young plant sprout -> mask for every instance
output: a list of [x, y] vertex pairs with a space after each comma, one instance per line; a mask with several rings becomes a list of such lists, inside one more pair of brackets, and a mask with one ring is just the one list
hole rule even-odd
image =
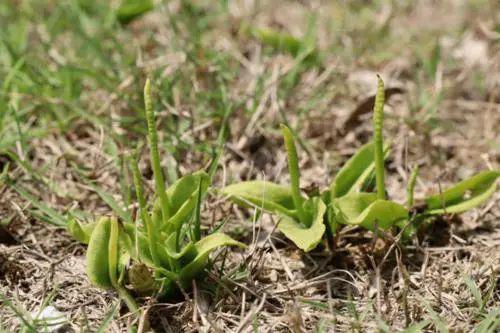
[[[383, 112], [385, 92], [383, 80], [379, 77], [374, 109], [373, 124], [374, 132], [372, 141], [359, 149], [344, 165], [335, 176], [329, 187], [319, 195], [312, 197], [304, 197], [300, 190], [300, 177], [297, 159], [297, 154], [292, 134], [288, 127], [281, 125], [288, 158], [288, 164], [291, 180], [290, 187], [280, 185], [265, 181], [247, 181], [227, 186], [222, 192], [234, 202], [243, 206], [253, 206], [260, 210], [279, 216], [278, 229], [301, 249], [307, 252], [315, 248], [321, 242], [326, 230], [330, 238], [341, 225], [357, 225], [375, 232], [393, 227], [404, 228], [407, 236], [411, 235], [422, 223], [435, 215], [458, 213], [474, 208], [488, 199], [496, 191], [496, 180], [500, 175], [500, 171], [484, 171], [438, 194], [426, 198], [423, 208], [417, 210], [414, 205], [413, 193], [418, 173], [417, 167], [413, 171], [408, 185], [406, 206], [390, 200], [386, 199], [384, 160], [389, 152], [389, 146], [383, 144]], [[375, 175], [375, 193], [367, 192]]]
[[167, 296], [171, 295], [180, 288], [190, 288], [191, 280], [195, 278], [205, 269], [209, 255], [215, 249], [222, 246], [233, 246], [246, 247], [219, 231], [200, 238], [200, 216], [199, 212], [203, 195], [210, 185], [210, 176], [202, 170], [182, 177], [166, 189], [160, 162], [155, 116], [152, 104], [149, 79], [145, 84], [144, 94], [149, 144], [157, 199], [152, 203], [146, 199], [136, 158], [132, 156], [130, 160], [139, 210], [136, 223], [120, 221], [113, 217], [104, 217], [92, 224], [80, 225], [75, 219], [70, 222], [69, 229], [76, 239], [88, 243], [87, 260], [87, 273], [91, 282], [98, 287], [115, 289], [126, 302], [131, 311], [136, 311], [137, 307], [124, 282], [128, 281], [131, 285], [131, 291], [142, 294], [146, 292]]

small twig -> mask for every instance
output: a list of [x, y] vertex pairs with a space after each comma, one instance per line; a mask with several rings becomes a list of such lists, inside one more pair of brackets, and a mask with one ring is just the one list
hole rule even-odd
[[236, 330], [236, 333], [239, 333], [243, 331], [248, 325], [252, 317], [259, 312], [260, 312], [264, 305], [266, 300], [266, 294], [264, 293], [260, 302], [258, 306], [252, 311], [247, 314], [247, 315], [240, 324]]

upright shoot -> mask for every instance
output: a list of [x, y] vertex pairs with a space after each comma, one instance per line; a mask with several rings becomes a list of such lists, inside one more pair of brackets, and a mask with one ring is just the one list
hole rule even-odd
[[375, 160], [376, 176], [377, 198], [380, 200], [385, 200], [384, 160], [383, 143], [383, 136], [382, 132], [383, 126], [383, 119], [384, 115], [383, 112], [385, 97], [384, 83], [380, 76], [377, 75], [378, 81], [377, 91], [374, 106], [373, 124], [374, 128], [374, 138]]
[[149, 214], [147, 210], [142, 183], [142, 182], [137, 160], [135, 156], [131, 156], [130, 161], [136, 193], [137, 198], [139, 205], [140, 215], [143, 222], [145, 224], [146, 232], [149, 242], [149, 249], [154, 263], [159, 266], [161, 264], [157, 253], [156, 244], [156, 234], [155, 227]]
[[160, 162], [158, 147], [158, 138], [156, 126], [155, 116], [152, 104], [152, 98], [150, 85], [150, 81], [148, 78], [144, 87], [144, 95], [145, 109], [148, 131], [148, 142], [149, 140], [151, 158], [156, 190], [160, 199], [163, 222], [166, 223], [170, 216], [170, 204], [165, 189], [165, 184]]
[[291, 181], [291, 188], [292, 196], [295, 208], [296, 208], [298, 217], [301, 223], [307, 226], [307, 220], [306, 215], [304, 211], [303, 204], [304, 199], [303, 198], [300, 191], [300, 174], [299, 170], [297, 152], [292, 133], [287, 126], [282, 124], [281, 127], [288, 159], [288, 164]]

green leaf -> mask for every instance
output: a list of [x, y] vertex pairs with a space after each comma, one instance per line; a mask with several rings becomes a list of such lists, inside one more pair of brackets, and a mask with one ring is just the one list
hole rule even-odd
[[491, 333], [496, 332], [496, 331], [500, 325], [500, 308], [496, 307], [495, 307], [487, 314], [485, 319], [484, 319], [475, 327], [474, 332], [475, 333]]
[[74, 238], [78, 241], [84, 244], [88, 244], [90, 240], [91, 235], [94, 229], [98, 222], [93, 222], [85, 224], [81, 224], [76, 218], [71, 218], [67, 225], [67, 229], [70, 234]]
[[[372, 178], [374, 177], [375, 164], [374, 155], [374, 146], [373, 142], [370, 142], [361, 147], [344, 165], [337, 174], [330, 186], [330, 189], [332, 198], [339, 198], [349, 193], [360, 192], [365, 184]], [[384, 151], [385, 158], [389, 153], [390, 149], [388, 145], [386, 145]]]
[[103, 217], [98, 222], [90, 238], [86, 256], [86, 271], [91, 283], [101, 288], [112, 288], [112, 283], [109, 272], [109, 246], [111, 227], [111, 219], [108, 217]]
[[186, 245], [179, 251], [176, 250], [176, 237], [177, 237], [176, 233], [172, 233], [167, 240], [165, 249], [167, 254], [171, 257], [177, 260], [179, 260], [186, 256], [192, 256], [191, 258], [195, 257], [196, 253], [196, 248], [194, 244], [195, 243], [190, 242]]
[[326, 211], [326, 206], [320, 198], [314, 198], [305, 203], [310, 204], [310, 208], [306, 210], [311, 212], [312, 219], [309, 227], [305, 226], [295, 219], [285, 216], [282, 217], [278, 225], [278, 229], [288, 238], [295, 243], [298, 247], [306, 252], [311, 251], [320, 243], [325, 232], [324, 215]]
[[496, 190], [496, 181], [499, 176], [500, 178], [500, 171], [483, 171], [466, 180], [460, 182], [454, 186], [446, 190], [439, 194], [426, 198], [427, 209], [424, 213], [431, 214], [460, 213], [471, 209], [485, 202]]
[[[124, 232], [120, 234], [120, 244], [123, 248], [127, 250], [131, 257], [136, 260], [147, 264], [151, 267], [154, 266], [147, 236], [141, 231], [136, 229], [133, 224], [124, 224], [123, 228]], [[136, 235], [137, 237], [137, 246], [136, 243]]]
[[282, 213], [291, 217], [295, 217], [295, 209], [292, 195], [291, 188], [265, 181], [255, 180], [257, 181], [248, 181], [230, 185], [224, 188], [222, 192], [225, 195], [229, 196], [229, 199], [241, 206], [250, 207], [254, 207], [275, 213]]
[[208, 258], [209, 254], [217, 248], [223, 246], [237, 246], [244, 249], [246, 245], [233, 239], [230, 237], [222, 233], [214, 233], [205, 237], [201, 240], [194, 244], [196, 252], [196, 256], [190, 263], [183, 267], [180, 273], [180, 282], [184, 284], [188, 283], [199, 273], [204, 269]]
[[408, 210], [403, 206], [391, 201], [377, 199], [377, 194], [373, 193], [353, 193], [345, 196], [334, 201], [333, 205], [336, 221], [342, 224], [353, 225], [360, 225], [370, 230], [374, 231], [376, 226], [381, 229], [387, 229], [394, 225], [396, 222], [408, 219]]
[[117, 18], [120, 23], [125, 24], [129, 23], [141, 15], [153, 9], [154, 8], [154, 4], [152, 0], [123, 0], [120, 6], [117, 10]]
[[[167, 225], [170, 231], [176, 231], [178, 227], [194, 214], [197, 201], [200, 182], [202, 183], [201, 189], [204, 193], [208, 188], [210, 181], [209, 175], [202, 171], [198, 171], [198, 172], [184, 176], [171, 185], [166, 191], [167, 196], [170, 202], [172, 216], [168, 221]], [[158, 199], [155, 203], [153, 211], [153, 221], [162, 221], [157, 217], [161, 215], [161, 207], [160, 202]]]
[[239, 29], [243, 34], [248, 35], [256, 39], [265, 45], [277, 51], [283, 51], [290, 54], [295, 57], [303, 56], [304, 60], [303, 61], [309, 64], [316, 64], [320, 62], [320, 56], [313, 42], [306, 39], [299, 39], [287, 33], [268, 28], [255, 28], [244, 22]]

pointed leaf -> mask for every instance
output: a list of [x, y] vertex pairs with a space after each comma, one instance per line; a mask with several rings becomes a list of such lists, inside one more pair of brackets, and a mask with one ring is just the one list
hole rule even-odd
[[289, 216], [295, 216], [294, 209], [295, 209], [291, 191], [289, 187], [275, 184], [270, 182], [257, 180], [258, 181], [248, 181], [230, 185], [224, 188], [222, 192], [229, 197], [229, 199], [241, 206], [250, 207], [254, 207], [276, 213], [279, 212]]
[[[125, 224], [123, 228], [124, 232], [120, 234], [120, 246], [124, 248], [130, 255], [134, 260], [148, 264], [148, 266], [153, 267], [154, 265], [151, 254], [148, 239], [146, 235], [141, 231], [136, 231], [134, 226], [130, 224]], [[136, 242], [136, 236], [137, 238], [137, 245]]]
[[500, 176], [500, 171], [483, 171], [466, 180], [460, 182], [454, 186], [446, 190], [439, 194], [426, 198], [427, 209], [425, 213], [432, 214], [460, 213], [471, 209], [485, 202], [496, 190], [496, 181]]
[[222, 233], [214, 233], [205, 237], [194, 245], [197, 253], [195, 258], [181, 270], [180, 275], [180, 279], [181, 283], [189, 283], [192, 278], [193, 278], [204, 269], [209, 255], [212, 251], [219, 247], [224, 246], [237, 246], [244, 249], [246, 245], [233, 239], [230, 237]]
[[376, 193], [352, 193], [336, 200], [333, 205], [335, 214], [336, 221], [342, 224], [353, 225], [360, 225], [370, 230], [375, 230], [375, 226], [381, 229], [388, 229], [397, 222], [408, 219], [408, 212], [405, 207], [394, 202], [386, 200], [378, 200]]
[[91, 235], [94, 229], [98, 222], [94, 222], [82, 224], [75, 218], [70, 218], [67, 227], [68, 231], [72, 236], [74, 238], [78, 241], [84, 244], [88, 244], [90, 240]]
[[176, 246], [176, 233], [172, 233], [167, 240], [165, 248], [167, 254], [171, 257], [177, 260], [178, 260], [186, 256], [190, 256], [194, 257], [196, 254], [196, 248], [194, 244], [195, 243], [190, 242], [186, 245], [179, 251], [177, 251]]
[[[344, 165], [336, 175], [330, 187], [331, 194], [332, 198], [339, 198], [349, 193], [360, 192], [369, 180], [374, 177], [375, 164], [374, 155], [374, 147], [373, 142], [370, 142], [361, 147]], [[384, 151], [385, 158], [388, 155], [390, 150], [388, 145], [386, 145]]]
[[[194, 214], [201, 180], [201, 188], [202, 192], [206, 191], [210, 183], [210, 178], [205, 172], [201, 171], [195, 173], [187, 175], [179, 179], [166, 190], [167, 196], [170, 202], [172, 216], [169, 220], [168, 225], [169, 230], [177, 230], [177, 226], [183, 222]], [[161, 216], [161, 209], [160, 202], [158, 199], [155, 203], [153, 211], [153, 221], [162, 221], [158, 216]]]
[[325, 232], [324, 215], [326, 211], [326, 206], [320, 198], [314, 198], [309, 201], [314, 209], [315, 210], [311, 211], [312, 215], [311, 225], [308, 227], [303, 225], [299, 221], [288, 216], [283, 216], [278, 225], [278, 229], [288, 238], [296, 244], [301, 249], [308, 252], [315, 248], [320, 243]]
[[68, 221], [64, 216], [54, 209], [45, 204], [44, 202], [35, 198], [32, 194], [28, 192], [24, 189], [14, 184], [11, 184], [11, 187], [19, 193], [23, 197], [31, 203], [37, 210], [33, 212], [45, 221], [51, 224], [58, 226], [66, 226]]

